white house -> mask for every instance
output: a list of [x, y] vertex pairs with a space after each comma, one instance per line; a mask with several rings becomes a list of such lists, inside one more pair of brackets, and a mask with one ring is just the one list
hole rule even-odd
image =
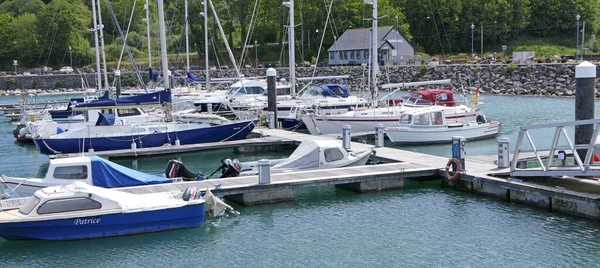
[[[359, 65], [363, 63], [370, 63], [369, 57], [370, 53], [371, 28], [362, 28], [360, 29], [350, 29], [345, 31], [334, 43], [328, 50], [329, 54], [328, 65]], [[384, 26], [378, 28], [378, 36], [380, 40], [378, 42], [378, 63], [383, 59], [384, 64], [404, 64], [414, 59], [414, 48], [399, 31], [395, 26]]]

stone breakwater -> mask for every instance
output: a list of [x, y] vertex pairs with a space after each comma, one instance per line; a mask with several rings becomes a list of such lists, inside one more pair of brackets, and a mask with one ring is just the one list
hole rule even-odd
[[[565, 64], [548, 64], [514, 65], [493, 64], [489, 65], [442, 65], [433, 67], [427, 66], [381, 66], [378, 84], [422, 81], [445, 79], [451, 79], [454, 86], [473, 89], [477, 86], [481, 86], [481, 91], [486, 93], [499, 94], [565, 96], [573, 96], [575, 92], [575, 65]], [[91, 74], [82, 75], [74, 74], [72, 75], [16, 76], [0, 77], [0, 89], [7, 93], [25, 89], [34, 90], [39, 93], [50, 90], [59, 91], [66, 91], [65, 88], [74, 89], [81, 88], [82, 79], [87, 81], [91, 86], [95, 86], [95, 75]], [[353, 90], [365, 89], [368, 83], [369, 71], [367, 67], [359, 66], [349, 67], [317, 67], [315, 72], [314, 67], [304, 67], [296, 68], [296, 77], [308, 77], [349, 75], [350, 78], [343, 80], [324, 80], [319, 82], [337, 83], [344, 82]], [[211, 78], [230, 78], [236, 76], [234, 70], [211, 70]], [[265, 76], [266, 69], [243, 69], [242, 73], [247, 77]], [[135, 85], [136, 80], [133, 73], [124, 73], [122, 79], [124, 88]], [[282, 78], [289, 79], [288, 68], [277, 68], [278, 79]], [[226, 89], [228, 82], [213, 86]], [[600, 85], [596, 83], [596, 92], [599, 97]], [[201, 72], [195, 73], [202, 76]], [[180, 85], [184, 80], [179, 80]]]

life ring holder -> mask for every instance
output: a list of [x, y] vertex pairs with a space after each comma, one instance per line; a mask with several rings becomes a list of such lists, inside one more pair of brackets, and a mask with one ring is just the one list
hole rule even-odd
[[[462, 170], [462, 166], [460, 160], [456, 158], [453, 158], [449, 160], [445, 168], [445, 174], [446, 178], [450, 181], [454, 181], [459, 177]], [[456, 164], [457, 168], [454, 175], [451, 176], [450, 173], [450, 167], [453, 165], [451, 164]]]

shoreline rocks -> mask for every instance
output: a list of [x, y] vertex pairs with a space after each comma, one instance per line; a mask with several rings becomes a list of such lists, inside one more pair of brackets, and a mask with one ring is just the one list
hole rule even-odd
[[[540, 64], [522, 65], [488, 64], [486, 65], [441, 65], [432, 67], [424, 65], [416, 66], [381, 66], [377, 84], [424, 81], [446, 79], [451, 79], [454, 87], [472, 90], [481, 85], [481, 93], [519, 95], [568, 96], [575, 96], [575, 65], [569, 64]], [[75, 74], [69, 75], [15, 76], [0, 77], [0, 95], [13, 95], [25, 92], [29, 94], [80, 92], [82, 80], [88, 81], [91, 86], [95, 87], [95, 74], [89, 74], [83, 75]], [[351, 90], [365, 90], [368, 84], [369, 71], [367, 66], [327, 66], [317, 68], [316, 73], [313, 67], [296, 67], [296, 77], [324, 76], [334, 76], [347, 75], [351, 77], [343, 81], [339, 79], [315, 81], [317, 82], [338, 83], [345, 82]], [[211, 70], [211, 78], [228, 78], [235, 77], [235, 70]], [[245, 77], [265, 77], [266, 68], [260, 69], [241, 69]], [[278, 79], [283, 78], [289, 79], [288, 68], [277, 68]], [[123, 75], [122, 81], [136, 81], [134, 73], [130, 72]], [[213, 85], [218, 88], [227, 88], [227, 84]], [[599, 96], [600, 84], [596, 84], [596, 95]], [[197, 75], [202, 76], [203, 71], [193, 71]], [[299, 83], [300, 88], [307, 82]], [[131, 85], [123, 84], [124, 88]], [[143, 74], [145, 80], [148, 74]], [[130, 80], [125, 77], [132, 76]]]

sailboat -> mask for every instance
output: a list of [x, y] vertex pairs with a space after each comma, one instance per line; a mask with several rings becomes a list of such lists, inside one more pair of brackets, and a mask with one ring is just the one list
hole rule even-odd
[[[34, 137], [34, 143], [39, 151], [46, 154], [75, 153], [87, 151], [98, 151], [148, 147], [158, 147], [166, 145], [182, 145], [243, 139], [252, 131], [258, 120], [213, 125], [206, 123], [187, 123], [169, 122], [169, 107], [172, 101], [169, 86], [169, 79], [164, 79], [166, 89], [157, 96], [141, 96], [145, 98], [125, 98], [114, 100], [81, 104], [74, 107], [98, 113], [98, 118], [95, 125], [89, 125], [63, 132], [57, 129], [57, 133], [51, 133], [47, 136], [41, 135]], [[157, 122], [126, 124], [114, 121], [114, 115], [103, 113], [103, 110], [112, 109], [126, 109], [140, 106], [150, 106], [167, 107], [165, 122]], [[167, 54], [163, 4], [162, 0], [158, 0], [158, 4], [161, 51], [163, 76], [168, 78]]]

